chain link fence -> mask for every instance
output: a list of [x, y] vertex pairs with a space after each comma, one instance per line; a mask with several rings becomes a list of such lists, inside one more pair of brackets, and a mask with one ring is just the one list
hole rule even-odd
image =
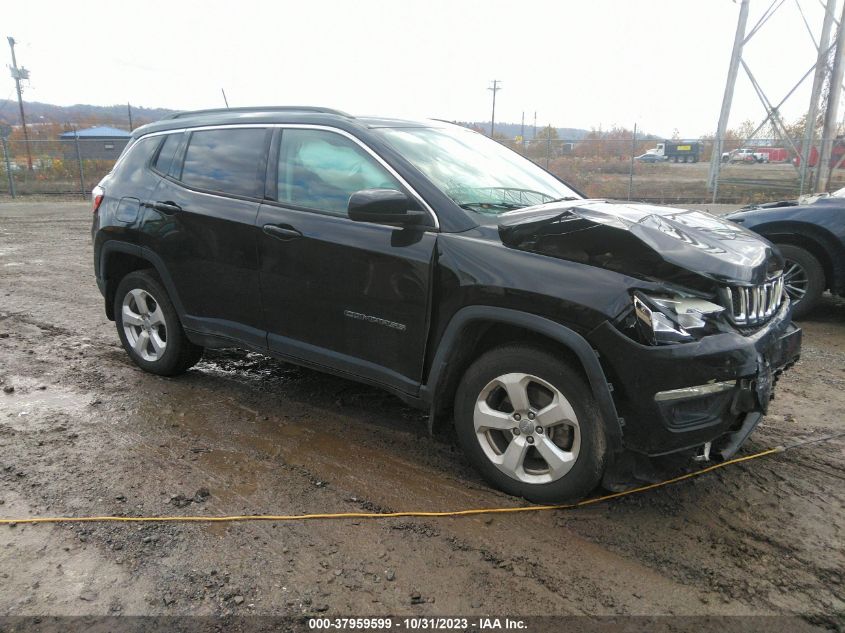
[[[497, 140], [549, 170], [590, 197], [641, 201], [662, 204], [713, 202], [713, 191], [707, 186], [714, 141], [667, 141], [663, 153], [677, 150], [669, 144], [681, 145], [682, 156], [659, 157], [647, 154], [665, 141], [616, 138], [557, 139], [540, 137], [528, 140]], [[67, 139], [22, 141], [3, 139], [0, 161], [0, 197], [51, 196], [70, 196], [89, 197], [91, 189], [111, 170], [126, 140], [72, 138]], [[797, 197], [802, 188], [795, 150], [769, 139], [756, 139], [743, 143], [736, 139], [725, 139], [720, 164], [716, 202], [742, 204]], [[845, 186], [845, 169], [838, 166], [831, 171], [830, 191]], [[837, 163], [845, 159], [845, 141], [836, 140], [832, 161]], [[813, 167], [819, 156], [814, 148], [809, 163]], [[811, 191], [811, 182], [805, 182], [803, 192]]]
[[92, 189], [112, 168], [126, 143], [125, 139], [114, 140], [106, 139], [73, 138], [52, 141], [39, 140], [23, 141], [2, 139], [2, 156], [0, 160], [0, 196], [21, 197], [36, 195], [56, 195], [89, 197]]
[[[710, 202], [744, 204], [792, 198], [811, 191], [817, 169], [818, 151], [813, 147], [808, 163], [811, 167], [802, 186], [800, 171], [800, 156], [791, 145], [774, 139], [753, 139], [743, 142], [735, 137], [723, 140], [719, 158], [715, 201], [713, 189], [709, 186], [710, 160], [716, 144], [713, 140], [684, 141], [643, 140], [632, 137], [626, 138], [551, 139], [547, 137], [528, 140], [498, 140], [504, 145], [534, 161], [591, 197], [641, 201], [662, 204], [701, 203]], [[845, 186], [845, 162], [845, 141], [836, 139], [832, 153], [829, 189], [834, 190]], [[654, 151], [662, 146], [663, 156]]]

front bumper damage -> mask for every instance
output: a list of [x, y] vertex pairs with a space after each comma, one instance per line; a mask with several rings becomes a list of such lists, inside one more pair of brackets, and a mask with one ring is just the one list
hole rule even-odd
[[735, 332], [708, 336], [696, 342], [661, 346], [646, 346], [630, 339], [606, 321], [587, 336], [598, 352], [607, 376], [612, 385], [616, 407], [624, 421], [622, 447], [636, 453], [653, 456], [697, 450], [708, 444], [711, 456], [726, 460], [736, 452], [766, 413], [778, 377], [799, 359], [802, 331], [792, 323], [789, 303], [785, 302], [779, 311], [761, 328], [747, 337]]

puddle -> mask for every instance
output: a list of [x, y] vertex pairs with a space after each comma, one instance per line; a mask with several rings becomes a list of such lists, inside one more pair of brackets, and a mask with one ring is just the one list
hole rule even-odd
[[272, 379], [288, 381], [295, 381], [301, 379], [304, 371], [301, 367], [279, 361], [263, 354], [232, 349], [232, 350], [207, 350], [203, 359], [196, 367], [207, 372], [220, 375], [259, 378], [263, 380]]
[[94, 399], [92, 395], [82, 395], [70, 390], [55, 386], [49, 385], [43, 390], [38, 388], [42, 383], [18, 378], [14, 380], [15, 391], [10, 394], [0, 394], [0, 404], [6, 415], [0, 419], [16, 430], [25, 430], [43, 421], [45, 417], [57, 415], [83, 415]]

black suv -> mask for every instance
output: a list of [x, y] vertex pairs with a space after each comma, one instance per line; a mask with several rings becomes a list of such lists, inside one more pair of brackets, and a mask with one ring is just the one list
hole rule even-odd
[[431, 425], [453, 411], [457, 434], [469, 459], [489, 482], [507, 492], [541, 502], [579, 497], [616, 476], [638, 457], [682, 452], [724, 458], [734, 453], [766, 412], [776, 376], [799, 357], [801, 333], [791, 322], [789, 301], [783, 290], [783, 261], [770, 244], [742, 228], [699, 212], [588, 199], [540, 167], [478, 133], [451, 124], [354, 117], [328, 109], [281, 107], [183, 113], [138, 129], [112, 171], [94, 190], [95, 271], [108, 314], [133, 362], [162, 376], [179, 374], [200, 360], [203, 348], [242, 347], [381, 387], [430, 412]]

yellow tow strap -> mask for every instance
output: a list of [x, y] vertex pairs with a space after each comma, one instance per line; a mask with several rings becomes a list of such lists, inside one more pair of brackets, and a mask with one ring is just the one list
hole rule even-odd
[[[216, 522], [275, 521], [295, 521], [331, 519], [377, 519], [411, 517], [430, 518], [460, 517], [493, 514], [518, 513], [573, 509], [659, 488], [697, 477], [721, 468], [782, 452], [787, 449], [781, 445], [751, 455], [735, 458], [660, 482], [642, 486], [623, 491], [568, 504], [519, 506], [513, 507], [487, 508], [445, 511], [405, 511], [376, 513], [360, 512], [322, 513], [291, 515], [241, 515], [219, 516], [159, 516], [149, 517], [119, 516], [56, 517], [0, 518], [0, 525], [55, 523], [122, 522], [133, 523], [158, 522]], [[820, 439], [831, 439], [837, 435]]]

